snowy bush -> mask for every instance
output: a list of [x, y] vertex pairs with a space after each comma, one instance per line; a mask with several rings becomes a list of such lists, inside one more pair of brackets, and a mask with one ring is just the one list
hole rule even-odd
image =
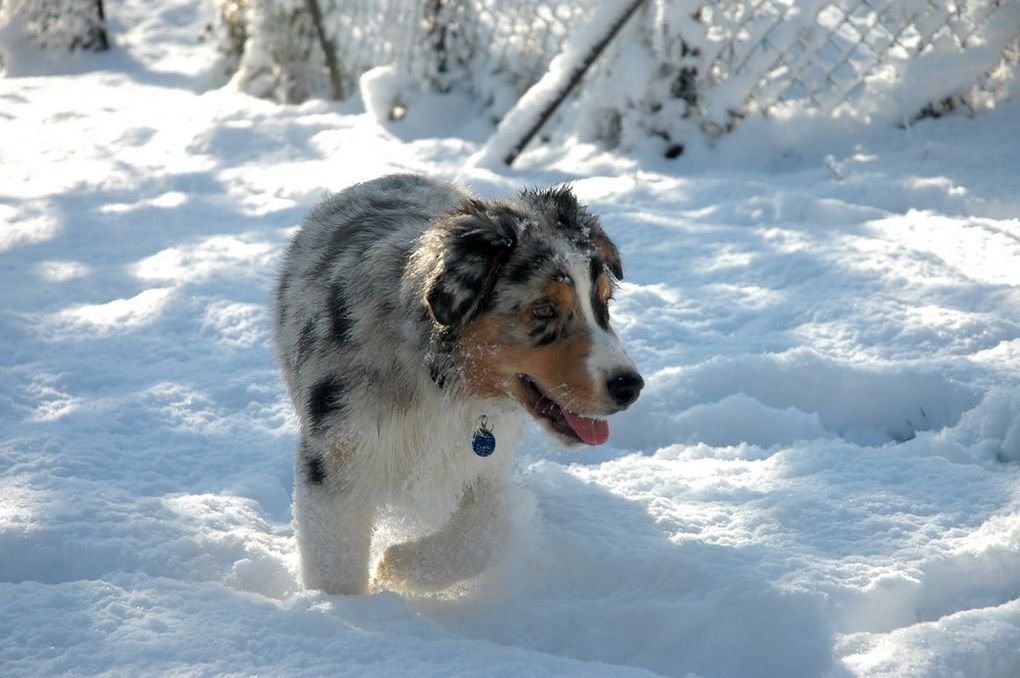
[[37, 50], [64, 51], [102, 51], [108, 49], [109, 44], [105, 26], [105, 17], [102, 0], [7, 0], [0, 4], [0, 63], [8, 73], [19, 72], [20, 58], [31, 59], [30, 53]]
[[206, 27], [205, 38], [211, 39], [216, 48], [219, 60], [212, 70], [229, 78], [238, 70], [248, 40], [249, 28], [249, 0], [216, 0], [213, 10], [214, 18]]
[[329, 95], [329, 77], [312, 16], [305, 0], [229, 0], [218, 3], [216, 21], [210, 28], [216, 42], [221, 61], [217, 69], [230, 75], [241, 89], [254, 95], [284, 103], [298, 103], [312, 97]]

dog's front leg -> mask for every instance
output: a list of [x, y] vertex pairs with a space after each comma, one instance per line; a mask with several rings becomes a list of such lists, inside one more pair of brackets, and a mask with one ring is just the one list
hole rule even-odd
[[505, 500], [502, 481], [482, 478], [466, 489], [458, 507], [445, 525], [438, 531], [417, 540], [392, 546], [386, 550], [377, 570], [376, 578], [384, 586], [403, 590], [421, 592], [442, 590], [457, 582], [474, 576], [482, 572], [490, 562], [498, 546], [506, 541], [510, 527], [507, 512], [502, 505]]
[[306, 440], [302, 442], [304, 454], [297, 454], [294, 500], [294, 517], [295, 531], [300, 550], [303, 585], [307, 588], [319, 589], [332, 594], [362, 594], [368, 591], [370, 548], [372, 531], [376, 508], [372, 498], [360, 493], [338, 473], [328, 475], [320, 468], [320, 474], [308, 473], [307, 462], [312, 443]]

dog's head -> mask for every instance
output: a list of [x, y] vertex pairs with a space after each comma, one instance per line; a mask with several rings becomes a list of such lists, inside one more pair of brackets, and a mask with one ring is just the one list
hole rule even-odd
[[534, 417], [567, 443], [602, 444], [608, 437], [607, 417], [635, 402], [644, 383], [610, 325], [609, 301], [623, 272], [618, 251], [591, 212], [579, 204], [569, 188], [559, 187], [543, 191], [526, 191], [513, 200], [502, 202], [472, 201], [440, 223], [430, 233], [431, 246], [440, 251], [425, 283], [425, 303], [435, 321], [455, 338], [462, 360], [464, 386], [470, 394], [481, 397], [513, 397]]

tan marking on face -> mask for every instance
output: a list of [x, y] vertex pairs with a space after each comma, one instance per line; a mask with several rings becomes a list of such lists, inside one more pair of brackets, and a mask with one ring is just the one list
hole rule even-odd
[[612, 286], [607, 275], [600, 273], [596, 281], [595, 290], [596, 288], [596, 295], [600, 303], [607, 304], [612, 294]]
[[593, 348], [591, 335], [586, 331], [576, 330], [565, 339], [545, 346], [518, 346], [508, 344], [501, 339], [505, 323], [521, 322], [517, 317], [486, 314], [469, 323], [462, 332], [461, 343], [465, 358], [464, 372], [468, 393], [481, 397], [494, 397], [512, 395], [525, 404], [530, 400], [516, 377], [521, 374], [531, 377], [543, 391], [560, 405], [574, 412], [595, 413], [605, 411], [607, 407], [600, 383], [596, 383], [587, 367], [587, 359]]
[[576, 304], [576, 298], [574, 288], [570, 285], [561, 281], [552, 281], [547, 284], [543, 290], [545, 298], [554, 303], [558, 308], [562, 316], [568, 315], [574, 308]]

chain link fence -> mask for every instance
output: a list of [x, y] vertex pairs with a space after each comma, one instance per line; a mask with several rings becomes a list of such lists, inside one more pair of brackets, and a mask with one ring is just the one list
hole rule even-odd
[[344, 90], [353, 91], [361, 74], [376, 66], [394, 65], [441, 92], [461, 88], [481, 97], [488, 104], [503, 110], [514, 102], [504, 100], [504, 89], [517, 96], [539, 79], [568, 36], [570, 30], [599, 0], [552, 2], [545, 0], [516, 0], [509, 2], [494, 0], [318, 0], [326, 31], [332, 33]]
[[[924, 0], [920, 2], [884, 0], [836, 0], [829, 2], [801, 3], [790, 0], [726, 0], [706, 5], [701, 14], [719, 48], [707, 57], [703, 89], [726, 89], [732, 81], [744, 100], [728, 102], [734, 115], [766, 114], [782, 106], [800, 106], [835, 114], [867, 110], [870, 106], [862, 100], [879, 83], [903, 83], [919, 61], [934, 55], [956, 56], [962, 62], [967, 53], [991, 44], [1001, 57], [984, 72], [963, 73], [967, 83], [936, 78], [922, 85], [922, 94], [936, 100], [914, 102], [921, 107], [952, 106], [945, 100], [961, 87], [974, 86], [990, 91], [995, 85], [991, 76], [997, 68], [1015, 63], [1020, 27], [1015, 0]], [[947, 59], [940, 60], [943, 76], [954, 71]], [[989, 35], [1000, 31], [995, 22], [1004, 21], [1005, 36]]]
[[[1020, 0], [650, 0], [593, 66], [572, 103], [588, 100], [579, 112], [598, 121], [595, 136], [612, 141], [629, 118], [640, 117], [643, 131], [667, 139], [689, 133], [690, 123], [711, 134], [723, 133], [747, 115], [770, 115], [791, 109], [820, 111], [825, 114], [870, 116], [894, 98], [904, 117], [938, 115], [960, 105], [973, 111], [1011, 94], [1020, 48]], [[467, 91], [499, 119], [549, 68], [551, 61], [573, 40], [584, 39], [584, 22], [601, 0], [218, 0], [220, 5], [249, 23], [247, 30], [232, 29], [234, 54], [260, 51], [251, 44], [238, 48], [236, 35], [251, 43], [279, 28], [272, 16], [291, 17], [311, 6], [319, 34], [319, 58], [290, 44], [290, 52], [299, 56], [298, 68], [333, 69], [334, 96], [346, 96], [356, 90], [359, 77], [374, 66], [392, 65], [428, 89]], [[327, 79], [313, 72], [299, 91], [321, 90]], [[260, 95], [294, 100], [271, 92], [263, 77]], [[274, 57], [255, 59], [264, 73]], [[570, 124], [567, 115], [552, 118], [551, 125]], [[288, 65], [275, 63], [276, 81]], [[245, 71], [244, 58], [237, 57], [238, 70]], [[324, 49], [335, 62], [321, 58]]]

